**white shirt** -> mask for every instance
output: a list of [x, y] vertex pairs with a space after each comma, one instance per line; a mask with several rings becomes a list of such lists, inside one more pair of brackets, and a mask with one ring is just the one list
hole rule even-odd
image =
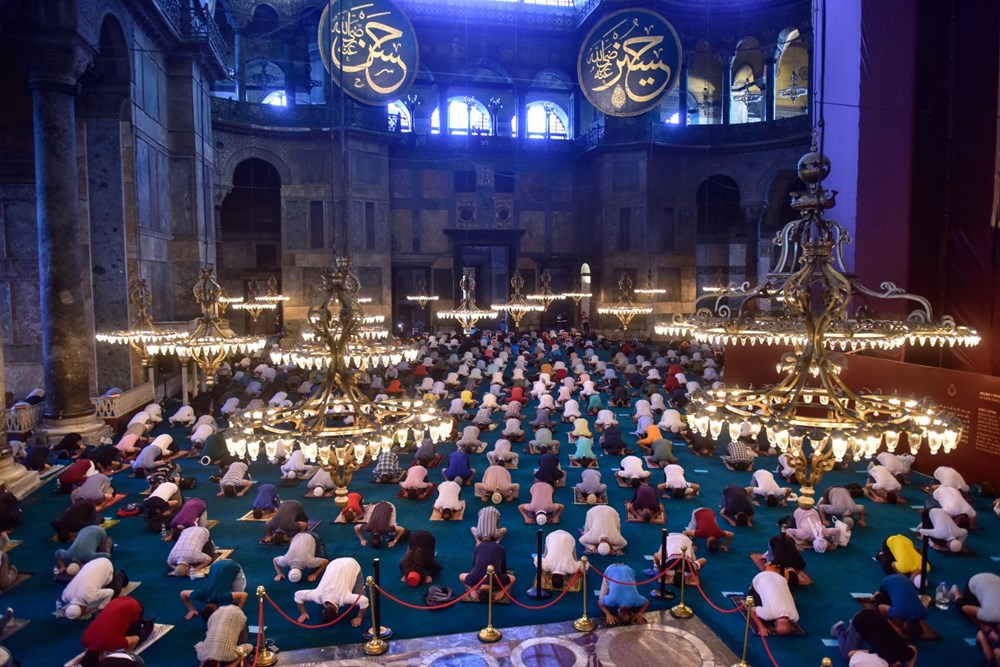
[[968, 585], [970, 591], [980, 602], [980, 610], [977, 615], [978, 620], [987, 623], [1000, 623], [1000, 576], [993, 573], [979, 573], [970, 578]]
[[623, 458], [621, 464], [622, 469], [620, 476], [627, 479], [644, 478], [650, 474], [643, 469], [643, 460], [636, 456], [629, 455]]
[[687, 488], [688, 484], [686, 481], [683, 467], [677, 464], [669, 464], [664, 468], [665, 478], [667, 488]]
[[968, 492], [969, 488], [962, 475], [953, 468], [946, 466], [939, 466], [934, 472], [934, 476], [941, 485], [958, 489], [964, 492]]
[[890, 452], [880, 452], [876, 458], [881, 465], [885, 467], [894, 475], [904, 475], [908, 473], [913, 459], [904, 455], [898, 456]]
[[164, 482], [160, 484], [150, 493], [149, 498], [159, 498], [167, 502], [179, 492], [179, 488], [177, 484], [173, 482]]
[[945, 486], [941, 486], [934, 491], [933, 497], [950, 516], [954, 517], [964, 513], [971, 519], [976, 516], [976, 511], [965, 499], [962, 494], [958, 489]]
[[78, 572], [66, 586], [62, 594], [62, 600], [68, 604], [76, 604], [85, 607], [101, 599], [100, 591], [111, 582], [114, 572], [114, 567], [110, 559], [104, 557], [100, 557], [85, 563]]
[[932, 528], [918, 528], [919, 533], [938, 540], [949, 541], [956, 539], [964, 542], [968, 534], [968, 530], [958, 527], [952, 518], [944, 508], [932, 508], [929, 512], [929, 517], [932, 524]]
[[867, 651], [857, 651], [850, 657], [849, 667], [889, 667], [888, 663], [875, 653], [871, 653]]
[[669, 557], [681, 556], [682, 552], [682, 547], [687, 547], [686, 557], [694, 559], [694, 554], [693, 545], [691, 539], [682, 533], [669, 533], [667, 537], [666, 550]]
[[871, 465], [868, 470], [869, 474], [874, 481], [873, 488], [882, 492], [895, 492], [901, 490], [901, 485], [890, 470], [882, 465]]
[[320, 566], [323, 560], [315, 556], [315, 549], [316, 545], [314, 536], [307, 532], [299, 532], [292, 539], [286, 554], [277, 558], [276, 562], [279, 567], [297, 568], [301, 570], [312, 569]]
[[438, 510], [448, 508], [454, 510], [458, 510], [461, 506], [461, 501], [459, 497], [461, 489], [461, 487], [457, 482], [451, 481], [444, 481], [438, 487], [438, 496], [433, 506]]
[[762, 571], [753, 578], [752, 585], [760, 597], [761, 605], [755, 608], [757, 615], [761, 620], [773, 621], [781, 617], [787, 617], [790, 621], [798, 622], [799, 614], [785, 578], [780, 573], [769, 571]]
[[546, 537], [544, 554], [542, 558], [543, 569], [551, 573], [567, 575], [576, 573], [581, 568], [581, 562], [576, 558], [574, 537], [569, 533], [563, 530], [555, 530]]
[[356, 582], [361, 572], [360, 566], [356, 560], [348, 557], [336, 559], [329, 563], [316, 589], [298, 590], [294, 595], [294, 602], [299, 603], [310, 601], [321, 605], [330, 602], [339, 608], [349, 606], [358, 598], [358, 609], [367, 609], [369, 602], [366, 596], [362, 595], [358, 597], [353, 591]]
[[514, 418], [506, 419], [505, 427], [502, 432], [503, 436], [520, 435], [524, 433], [521, 427], [521, 420]]
[[595, 547], [602, 539], [606, 538], [612, 547], [623, 547], [628, 544], [621, 534], [621, 518], [617, 511], [609, 505], [598, 505], [589, 509], [586, 515], [584, 531], [580, 538], [581, 544], [590, 547]]
[[758, 469], [753, 473], [752, 478], [755, 484], [752, 494], [761, 496], [774, 495], [779, 497], [783, 497], [784, 493], [782, 489], [776, 482], [772, 472], [762, 469]]

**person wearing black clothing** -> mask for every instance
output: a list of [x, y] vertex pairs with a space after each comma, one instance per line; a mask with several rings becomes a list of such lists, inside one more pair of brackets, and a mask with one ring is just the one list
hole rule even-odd
[[198, 417], [212, 413], [212, 394], [206, 391], [203, 391], [198, 393], [195, 397], [190, 400], [190, 405]]
[[849, 623], [839, 622], [831, 629], [831, 633], [838, 641], [840, 651], [845, 660], [849, 660], [851, 655], [862, 648], [867, 644], [871, 651], [879, 656], [892, 667], [915, 667], [917, 658], [917, 649], [904, 641], [881, 612], [874, 607], [857, 612]]
[[494, 600], [502, 599], [504, 594], [500, 587], [509, 588], [515, 581], [515, 577], [507, 572], [505, 548], [498, 542], [490, 541], [482, 541], [475, 547], [473, 565], [469, 572], [460, 574], [459, 578], [462, 583], [471, 588], [470, 593], [474, 597], [479, 596], [481, 591], [486, 591], [489, 582], [484, 580], [487, 575], [487, 566], [492, 565], [494, 569], [495, 579], [493, 583]]
[[558, 456], [547, 451], [540, 456], [538, 469], [534, 477], [538, 481], [546, 482], [554, 486], [556, 484], [565, 477], [565, 472], [559, 468], [559, 461]]
[[23, 459], [22, 464], [29, 470], [41, 472], [50, 467], [49, 458], [50, 451], [47, 445], [40, 444], [35, 444], [28, 448]]
[[402, 559], [399, 566], [403, 576], [402, 581], [414, 587], [420, 583], [429, 584], [440, 572], [442, 567], [435, 559], [436, 541], [433, 535], [426, 531], [415, 531], [410, 535], [408, 550]]
[[72, 535], [89, 525], [100, 525], [104, 520], [97, 511], [94, 503], [88, 500], [84, 500], [72, 504], [60, 514], [58, 518], [52, 521], [51, 525], [56, 532], [58, 541], [63, 542], [71, 541]]
[[8, 532], [20, 526], [22, 522], [22, 512], [18, 498], [5, 486], [0, 486], [0, 531], [4, 532]]
[[52, 451], [56, 452], [60, 458], [78, 457], [86, 448], [82, 435], [78, 433], [68, 433], [57, 444], [52, 447]]
[[121, 466], [122, 454], [116, 447], [109, 445], [103, 445], [82, 456], [91, 460], [100, 473], [110, 474], [118, 470]]
[[613, 424], [605, 427], [604, 431], [600, 439], [600, 445], [605, 454], [617, 456], [623, 454], [625, 447], [625, 443], [622, 437], [620, 426]]
[[[624, 408], [630, 406], [630, 399], [627, 388], [619, 384], [618, 386], [614, 386], [610, 403], [612, 407]], [[618, 380], [615, 378], [611, 380], [610, 385], [614, 385]]]
[[266, 542], [277, 541], [281, 542], [289, 540], [296, 532], [307, 530], [308, 526], [308, 518], [301, 502], [294, 500], [283, 500], [275, 513], [266, 523]]
[[[770, 538], [766, 558], [769, 563], [779, 567], [781, 572], [788, 579], [797, 583], [798, 577], [797, 573], [804, 571], [806, 564], [796, 545], [795, 540], [783, 532]], [[791, 576], [794, 572], [795, 577]]]
[[753, 526], [754, 509], [745, 488], [740, 486], [730, 486], [723, 489], [723, 500], [720, 510], [720, 515], [728, 521], [733, 526]]

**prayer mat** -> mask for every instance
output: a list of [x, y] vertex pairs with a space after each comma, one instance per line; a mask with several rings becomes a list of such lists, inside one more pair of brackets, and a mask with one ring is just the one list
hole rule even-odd
[[[246, 494], [253, 485], [257, 483], [257, 480], [251, 480], [251, 484], [238, 490], [236, 497], [242, 497], [246, 495]], [[220, 485], [219, 489], [221, 489], [216, 493], [216, 497], [226, 497], [222, 491]], [[142, 494], [145, 495], [149, 493], [149, 491], [147, 491]], [[281, 487], [281, 484], [277, 485]], [[295, 484], [291, 485], [295, 487]]]
[[[212, 529], [220, 523], [219, 520], [208, 520], [204, 527], [210, 530]], [[162, 538], [162, 541], [170, 542], [174, 541], [173, 538], [173, 531], [171, 530], [166, 533]]]
[[[631, 488], [631, 480], [627, 480], [615, 475], [615, 478], [620, 488]], [[648, 478], [641, 481], [643, 486], [648, 484]]]
[[[608, 555], [611, 556], [620, 556], [624, 555], [624, 548], [612, 547]], [[599, 555], [596, 549], [592, 549], [588, 547], [584, 547], [584, 553], [588, 555]]]
[[[319, 499], [326, 498], [330, 498], [334, 496], [336, 492], [336, 489], [330, 489], [324, 490], [323, 494], [319, 496], [314, 495], [314, 490], [310, 489], [301, 497], [306, 498]], [[319, 487], [313, 487], [316, 488], [321, 488]]]
[[305, 473], [297, 473], [295, 478], [289, 478], [282, 476], [281, 480], [278, 485], [280, 487], [285, 487], [285, 488], [297, 486], [301, 481], [310, 479], [311, 477], [315, 475], [319, 468], [316, 466], [311, 468], [311, 470]]
[[661, 469], [665, 467], [668, 463], [660, 462], [656, 462], [649, 460], [652, 458], [649, 456], [643, 456], [648, 468], [655, 469]]
[[19, 618], [14, 617], [10, 620], [0, 635], [0, 642], [5, 642], [9, 637], [25, 627], [31, 622], [27, 619]]
[[[582, 587], [582, 576], [576, 576], [576, 581], [569, 585], [575, 575], [564, 575], [564, 587], [561, 589], [554, 588], [552, 584], [552, 577], [551, 573], [543, 569], [542, 574], [542, 588], [546, 590], [551, 590], [560, 593], [564, 590], [570, 593], [577, 593], [581, 591]], [[534, 586], [535, 578], [532, 576], [532, 586]]]
[[[486, 600], [485, 597], [481, 599], [478, 595], [474, 596], [471, 592], [462, 596], [461, 601], [464, 603], [479, 603], [486, 604]], [[511, 604], [511, 599], [509, 593], [504, 593], [502, 598], [493, 600], [493, 605], [507, 605]], [[483, 585], [481, 590], [487, 590], [487, 586]]]
[[[146, 649], [162, 637], [168, 632], [174, 628], [174, 625], [155, 623], [153, 631], [141, 644], [139, 644], [133, 652], [135, 654], [140, 654]], [[66, 663], [65, 662], [63, 667], [78, 667], [84, 655], [82, 652]]]
[[[128, 596], [141, 585], [142, 582], [131, 582], [123, 588], [119, 596]], [[98, 613], [92, 610], [87, 610], [76, 620], [90, 620]], [[65, 605], [55, 610], [51, 615], [55, 618], [65, 618]]]
[[372, 483], [377, 484], [397, 484], [403, 480], [406, 476], [406, 472], [402, 471], [395, 477], [384, 482], [380, 481], [371, 480]]
[[[452, 514], [451, 521], [460, 521], [464, 518], [465, 504], [462, 500], [462, 505], [460, 509]], [[431, 521], [445, 521], [440, 512], [437, 508], [433, 508], [430, 518]]]
[[[553, 486], [556, 488], [565, 487], [567, 478], [565, 473], [562, 478], [557, 481]], [[533, 480], [538, 481], [534, 476], [538, 471], [537, 467], [533, 473]]]
[[437, 488], [437, 484], [433, 484], [432, 486], [422, 491], [419, 495], [414, 498], [410, 498], [406, 489], [401, 489], [396, 493], [395, 498], [409, 500], [417, 500], [417, 501], [429, 499], [433, 493]]
[[130, 468], [132, 467], [125, 462], [122, 466], [109, 473], [105, 473], [109, 476], [112, 476], [118, 473], [132, 469]]
[[11, 585], [5, 592], [6, 593], [12, 589], [16, 587], [25, 581], [33, 576], [33, 572], [23, 572], [19, 571], [17, 576], [14, 581]]
[[[290, 542], [290, 540], [280, 543], [269, 540], [268, 541], [266, 536], [257, 543], [262, 545], [273, 546], [283, 546], [287, 547]], [[319, 519], [310, 519], [307, 524], [307, 528], [305, 532], [314, 532], [318, 526], [323, 522]]]
[[[351, 523], [358, 524], [366, 523], [376, 503], [372, 503], [363, 505], [364, 512], [362, 517], [357, 518]], [[348, 522], [344, 518], [342, 513], [339, 513], [331, 523], [338, 524], [344, 524]]]
[[[424, 465], [425, 468], [429, 469], [438, 467], [444, 459], [444, 455], [440, 454], [436, 454], [427, 464]], [[410, 463], [409, 467], [414, 467], [412, 466], [418, 465], [418, 461], [414, 460]]]
[[666, 524], [666, 517], [665, 510], [661, 509], [662, 510], [648, 522], [643, 521], [641, 517], [631, 515], [626, 509], [625, 514], [627, 523], [640, 523], [659, 524], [661, 525]]
[[[746, 621], [747, 619], [747, 612], [743, 602], [746, 596], [744, 593], [726, 593], [726, 595], [737, 609]], [[769, 637], [779, 637], [775, 630], [773, 622], [759, 619], [760, 624], [770, 632]], [[804, 636], [807, 634], [800, 624], [796, 622], [792, 622], [792, 632], [787, 636]], [[757, 623], [750, 622], [749, 627], [752, 633], [759, 636], [759, 631]]]
[[[765, 558], [765, 553], [760, 553], [752, 552], [748, 555], [761, 572], [766, 568], [768, 564]], [[813, 581], [806, 572], [800, 570], [796, 570], [798, 576], [799, 586], [805, 586], [812, 585]]]
[[[696, 586], [700, 585], [700, 580], [697, 572], [692, 572], [685, 564], [684, 578], [685, 586]], [[667, 570], [666, 575], [668, 584], [679, 588], [680, 582], [674, 583], [675, 577], [675, 570]], [[648, 577], [653, 577], [658, 574], [658, 570], [654, 566], [643, 570], [642, 574]], [[652, 556], [647, 556], [647, 559], [652, 560]]]
[[8, 553], [17, 547], [22, 544], [22, 540], [11, 540], [4, 546], [3, 551], [4, 553]]
[[[574, 489], [574, 504], [581, 505], [590, 505], [587, 501], [587, 495], [575, 488]], [[604, 492], [603, 493], [595, 494], [597, 498], [595, 505], [602, 505], [608, 503], [607, 494], [608, 493]]]
[[[929, 546], [936, 551], [946, 555], [959, 556], [975, 556], [976, 552], [963, 543], [961, 552], [952, 552], [949, 547], [936, 544], [934, 540], [930, 539], [928, 542]], [[917, 537], [923, 539], [917, 528], [911, 528], [910, 532]]]
[[585, 466], [581, 465], [577, 460], [572, 457], [569, 457], [570, 467], [579, 468], [584, 468], [582, 467], [591, 468], [599, 468], [598, 462], [596, 459], [592, 460], [589, 465]]
[[143, 496], [147, 496], [151, 493], [151, 489], [147, 488], [139, 493], [139, 495]]
[[116, 493], [113, 497], [109, 499], [100, 505], [96, 506], [96, 511], [101, 512], [117, 503], [128, 495], [127, 493]]
[[[523, 451], [527, 453], [535, 455], [539, 455], [541, 452], [539, 448], [529, 442], [529, 445]], [[557, 454], [559, 453], [559, 442], [554, 442], [546, 446], [548, 447], [547, 451], [550, 453]]]
[[[906, 641], [927, 640], [936, 640], [941, 638], [939, 634], [929, 625], [926, 619], [920, 620], [921, 628], [921, 635], [918, 637], [911, 637], [906, 634], [904, 630], [904, 625], [902, 621], [887, 617], [890, 624], [899, 636]], [[869, 596], [854, 596], [854, 598], [864, 609], [874, 608], [873, 598]]]
[[274, 511], [266, 512], [262, 515], [260, 519], [254, 518], [252, 509], [245, 514], [237, 519], [239, 521], [251, 521], [266, 522], [274, 515]]
[[58, 476], [65, 467], [65, 464], [55, 464], [39, 474], [39, 481], [46, 482]]
[[[882, 504], [889, 503], [886, 499], [872, 492], [868, 487], [864, 487], [863, 492], [866, 497], [874, 502]], [[904, 504], [909, 502], [901, 495], [897, 495], [897, 499], [896, 504]], [[920, 507], [919, 510], [922, 511], [923, 507]]]

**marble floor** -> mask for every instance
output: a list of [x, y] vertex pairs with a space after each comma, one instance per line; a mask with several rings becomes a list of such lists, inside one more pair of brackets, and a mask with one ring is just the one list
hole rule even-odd
[[569, 622], [502, 629], [503, 640], [492, 644], [482, 644], [475, 633], [418, 638], [389, 642], [390, 652], [378, 657], [366, 657], [360, 644], [299, 650], [278, 653], [278, 665], [306, 667], [359, 667], [377, 664], [405, 667], [631, 667], [643, 665], [682, 665], [686, 667], [724, 667], [739, 662], [737, 658], [699, 618], [675, 620], [665, 611], [646, 613], [650, 623], [644, 626], [607, 628], [602, 625], [594, 632], [580, 634]]

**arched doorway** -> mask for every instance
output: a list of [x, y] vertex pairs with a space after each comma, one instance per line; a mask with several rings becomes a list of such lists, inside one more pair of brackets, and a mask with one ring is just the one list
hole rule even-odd
[[697, 192], [697, 227], [696, 242], [697, 286], [699, 295], [707, 288], [724, 286], [732, 282], [743, 282], [746, 273], [745, 262], [747, 249], [745, 217], [740, 204], [740, 188], [733, 179], [724, 175], [715, 175], [708, 178], [699, 185]]

